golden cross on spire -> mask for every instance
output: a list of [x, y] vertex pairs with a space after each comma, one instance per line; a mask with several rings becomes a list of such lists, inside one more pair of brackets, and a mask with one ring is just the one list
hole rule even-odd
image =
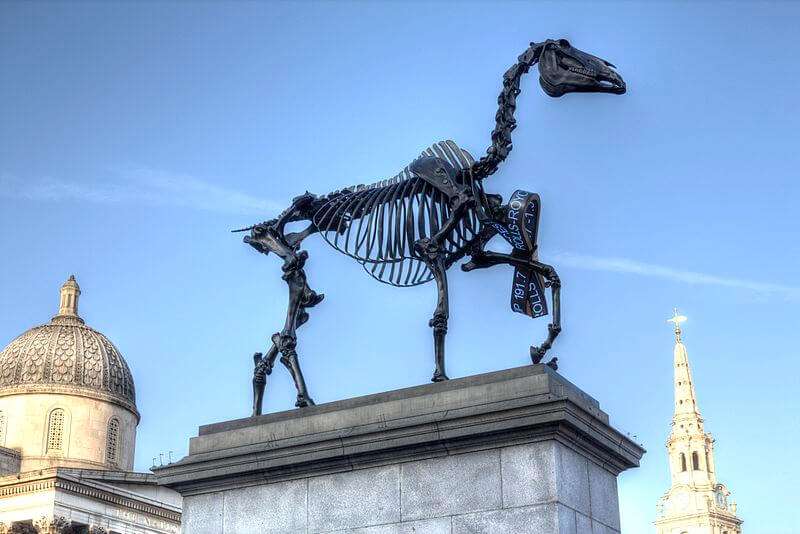
[[676, 342], [681, 342], [681, 331], [680, 324], [687, 321], [687, 316], [679, 315], [677, 308], [673, 308], [673, 317], [672, 317], [666, 321], [674, 324], [674, 330], [676, 338]]

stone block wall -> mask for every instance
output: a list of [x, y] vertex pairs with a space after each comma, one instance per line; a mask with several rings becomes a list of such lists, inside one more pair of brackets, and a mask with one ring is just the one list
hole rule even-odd
[[556, 440], [539, 442], [338, 473], [184, 497], [184, 532], [188, 534], [309, 533], [394, 534], [417, 533], [443, 534], [498, 533], [610, 534], [620, 532], [616, 475]]
[[179, 491], [184, 497], [182, 521], [184, 534], [316, 533], [385, 534], [619, 534], [617, 475], [637, 465], [644, 451], [611, 426], [599, 403], [544, 365], [535, 365], [335, 402], [304, 409], [206, 425], [190, 443], [189, 456], [155, 471], [160, 483]]

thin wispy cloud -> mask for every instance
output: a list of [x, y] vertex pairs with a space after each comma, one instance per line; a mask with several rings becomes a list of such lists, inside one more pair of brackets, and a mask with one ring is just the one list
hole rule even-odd
[[555, 254], [555, 264], [581, 269], [629, 274], [666, 279], [690, 284], [720, 286], [750, 291], [764, 295], [776, 295], [793, 299], [800, 298], [800, 287], [769, 283], [738, 278], [726, 277], [707, 273], [678, 269], [666, 266], [647, 263], [625, 258], [601, 257], [564, 252]]
[[8, 198], [55, 202], [64, 201], [80, 201], [107, 204], [121, 203], [137, 205], [182, 207], [205, 211], [251, 215], [266, 215], [283, 209], [277, 202], [223, 187], [185, 175], [149, 169], [137, 169], [118, 173], [99, 183], [93, 183], [56, 179], [41, 179], [25, 180], [6, 174], [0, 175], [0, 196]]
[[[155, 206], [171, 206], [212, 212], [266, 216], [277, 213], [284, 208], [277, 202], [223, 187], [185, 175], [149, 169], [137, 169], [114, 174], [113, 178], [101, 183], [91, 183], [52, 179], [24, 180], [5, 174], [0, 174], [0, 197], [41, 201], [79, 201], [108, 204], [121, 203]], [[690, 284], [728, 287], [764, 295], [776, 295], [793, 299], [800, 299], [800, 287], [722, 276], [643, 262], [627, 258], [594, 256], [561, 251], [552, 257], [557, 265], [587, 270], [620, 273], [665, 279]]]

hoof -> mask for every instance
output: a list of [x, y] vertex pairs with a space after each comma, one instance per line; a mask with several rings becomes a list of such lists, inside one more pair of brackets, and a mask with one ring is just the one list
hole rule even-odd
[[530, 346], [530, 356], [533, 364], [540, 364], [543, 358], [546, 353], [546, 349], [542, 349], [541, 347]]
[[297, 399], [295, 406], [299, 408], [309, 407], [310, 406], [314, 406], [315, 404], [313, 400], [309, 397], [306, 397], [298, 396]]
[[445, 373], [443, 373], [439, 372], [435, 372], [431, 380], [433, 382], [442, 382], [450, 379], [449, 378]]

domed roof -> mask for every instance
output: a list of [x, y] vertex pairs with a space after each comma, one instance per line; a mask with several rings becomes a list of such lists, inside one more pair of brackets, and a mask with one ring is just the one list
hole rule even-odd
[[122, 405], [138, 415], [135, 405], [135, 391], [133, 377], [126, 362], [119, 351], [107, 337], [85, 324], [76, 312], [80, 289], [73, 275], [61, 288], [61, 305], [58, 313], [49, 323], [31, 328], [12, 341], [0, 354], [0, 396], [19, 393], [42, 392], [74, 394], [105, 400]]

